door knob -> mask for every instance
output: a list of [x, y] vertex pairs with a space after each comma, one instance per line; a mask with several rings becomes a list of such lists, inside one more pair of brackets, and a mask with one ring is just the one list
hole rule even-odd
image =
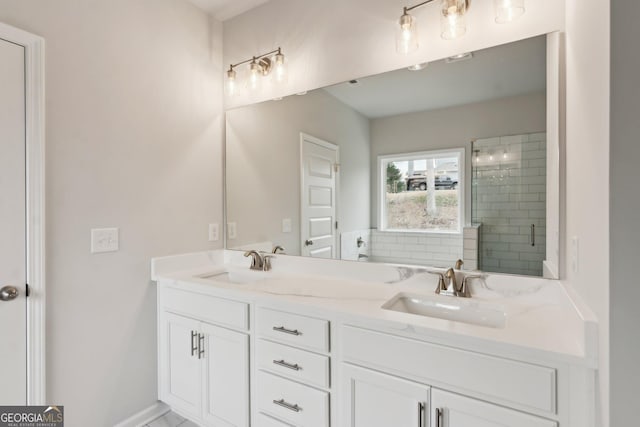
[[306, 247], [307, 246], [313, 245], [313, 241], [309, 239], [304, 242]]
[[0, 289], [0, 300], [5, 301], [10, 301], [16, 299], [19, 293], [17, 288], [13, 286], [4, 286], [4, 287]]

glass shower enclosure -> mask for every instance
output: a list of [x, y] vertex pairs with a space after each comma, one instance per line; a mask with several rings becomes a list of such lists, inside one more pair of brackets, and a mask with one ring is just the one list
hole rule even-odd
[[546, 133], [535, 133], [480, 139], [472, 141], [472, 223], [480, 224], [479, 239], [479, 263], [478, 267], [481, 271], [537, 276], [543, 276], [543, 263], [546, 253]]

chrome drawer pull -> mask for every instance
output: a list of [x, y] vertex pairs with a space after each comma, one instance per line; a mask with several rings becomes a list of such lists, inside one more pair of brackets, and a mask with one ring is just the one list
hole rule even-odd
[[194, 356], [198, 350], [198, 346], [195, 341], [198, 335], [196, 331], [191, 331], [191, 356]]
[[301, 335], [301, 331], [300, 333], [296, 328], [296, 330], [292, 330], [288, 329], [283, 326], [279, 326], [279, 327], [274, 326], [272, 330], [276, 331], [289, 334], [298, 336]]
[[436, 427], [441, 427], [442, 417], [443, 413], [441, 408], [436, 408]]
[[204, 338], [205, 338], [204, 334], [198, 334], [198, 359], [199, 359], [203, 358], [205, 353], [204, 344]]
[[297, 364], [290, 364], [286, 362], [282, 359], [283, 360], [273, 360], [273, 364], [287, 368], [293, 370], [297, 371], [301, 370], [301, 367]]
[[292, 411], [297, 412], [299, 412], [303, 409], [296, 404], [291, 404], [287, 403], [284, 399], [279, 399], [281, 400], [273, 400], [273, 403], [279, 406], [281, 406]]

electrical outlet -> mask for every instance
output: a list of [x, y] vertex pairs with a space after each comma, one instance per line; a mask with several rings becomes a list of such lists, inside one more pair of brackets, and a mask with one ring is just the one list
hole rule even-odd
[[237, 235], [237, 231], [236, 224], [235, 222], [229, 222], [228, 224], [227, 222], [228, 235], [228, 239], [233, 240], [231, 239], [236, 239]]
[[101, 229], [91, 229], [91, 253], [96, 253], [113, 252], [119, 250], [119, 228], [103, 228]]
[[292, 221], [290, 218], [286, 218], [282, 220], [282, 232], [285, 233], [291, 233], [292, 231]]
[[208, 225], [208, 240], [211, 241], [218, 241], [219, 239], [219, 224], [217, 223], [213, 223]]

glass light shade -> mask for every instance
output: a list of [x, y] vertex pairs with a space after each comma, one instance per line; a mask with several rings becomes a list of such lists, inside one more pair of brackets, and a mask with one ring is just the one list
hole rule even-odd
[[515, 20], [519, 17], [524, 14], [525, 10], [525, 4], [524, 0], [494, 0], [495, 10], [496, 16], [495, 21], [500, 24], [505, 23], [511, 22]]
[[443, 39], [451, 40], [463, 36], [466, 32], [466, 8], [467, 4], [466, 0], [441, 0], [441, 35]]
[[279, 53], [275, 55], [274, 60], [273, 77], [274, 81], [278, 84], [283, 84], [287, 82], [288, 76], [285, 61], [285, 57], [283, 53]]
[[417, 22], [415, 18], [407, 13], [404, 13], [400, 18], [398, 28], [397, 26], [396, 41], [396, 49], [398, 53], [407, 54], [418, 49], [419, 46], [418, 41], [418, 37]]
[[261, 74], [261, 70], [259, 65], [254, 60], [250, 65], [248, 84], [249, 89], [253, 90], [257, 90], [259, 85], [259, 78]]
[[237, 76], [236, 71], [230, 68], [227, 72], [227, 80], [226, 85], [227, 89], [227, 93], [229, 96], [233, 96], [236, 94], [237, 88], [237, 82], [236, 80]]

